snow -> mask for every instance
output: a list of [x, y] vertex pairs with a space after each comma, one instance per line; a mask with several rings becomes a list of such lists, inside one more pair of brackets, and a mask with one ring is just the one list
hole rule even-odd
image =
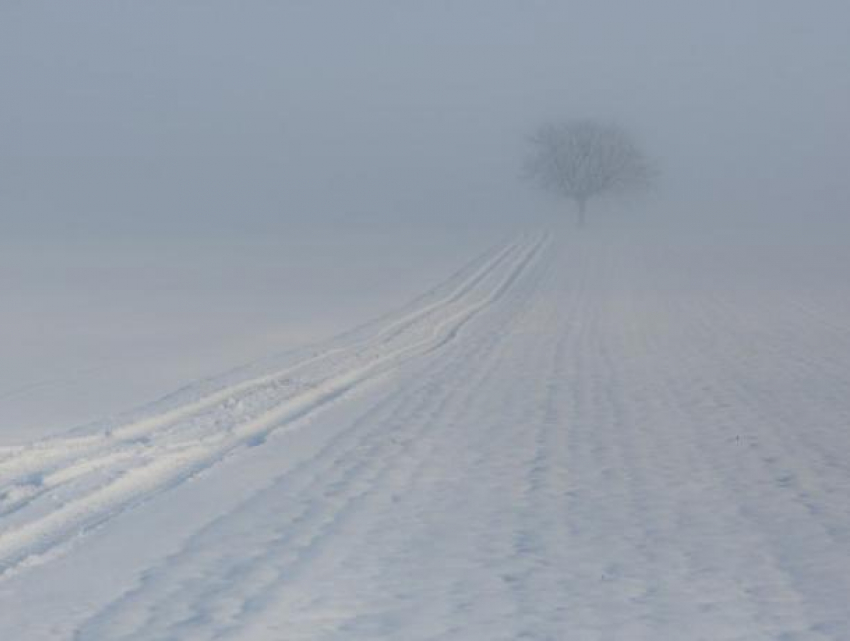
[[845, 456], [850, 443], [850, 266], [838, 245], [799, 238], [776, 246], [731, 234], [716, 238], [592, 229], [583, 234], [527, 232], [466, 259], [466, 266], [407, 305], [367, 323], [349, 313], [351, 331], [190, 386], [156, 403], [82, 428], [26, 439], [7, 439], [0, 451], [0, 637], [33, 640], [210, 639], [579, 639], [833, 640], [850, 638], [850, 469]]
[[400, 306], [414, 293], [426, 289], [476, 252], [506, 235], [504, 231], [475, 236], [464, 229], [446, 233], [389, 230], [338, 231], [316, 227], [261, 238], [253, 237], [130, 237], [8, 238], [0, 241], [0, 356], [0, 443], [26, 441], [101, 419], [170, 393], [186, 383], [248, 363], [323, 340], [370, 320], [377, 313]]

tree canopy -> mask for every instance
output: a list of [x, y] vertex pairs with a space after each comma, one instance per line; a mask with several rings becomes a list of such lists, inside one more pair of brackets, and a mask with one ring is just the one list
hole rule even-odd
[[587, 119], [581, 119], [555, 124], [547, 124], [540, 127], [531, 138], [532, 150], [526, 166], [527, 173], [543, 187], [577, 203], [580, 225], [584, 225], [584, 216], [587, 201], [600, 195], [622, 193], [647, 186], [651, 180], [652, 170], [644, 155], [625, 129], [615, 124], [607, 124]]

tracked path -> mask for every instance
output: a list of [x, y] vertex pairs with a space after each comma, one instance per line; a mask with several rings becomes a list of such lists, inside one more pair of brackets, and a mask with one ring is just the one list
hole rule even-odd
[[[673, 255], [626, 238], [555, 239], [529, 234], [480, 258], [433, 294], [352, 337], [280, 369], [226, 384], [159, 413], [6, 451], [0, 461], [0, 606], [0, 637], [89, 641], [145, 639], [707, 639], [850, 639], [850, 472], [845, 457], [850, 441], [850, 340], [846, 320], [790, 295], [771, 299], [767, 311], [722, 287], [703, 287], [694, 274], [670, 268]], [[95, 584], [80, 576], [83, 569], [104, 564], [112, 570]]]

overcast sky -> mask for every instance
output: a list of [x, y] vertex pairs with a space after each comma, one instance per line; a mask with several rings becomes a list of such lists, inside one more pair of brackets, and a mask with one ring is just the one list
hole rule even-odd
[[300, 1], [210, 0], [3, 0], [0, 4], [0, 215], [8, 234], [208, 233], [283, 233], [288, 227], [309, 225], [470, 224], [534, 219], [552, 205], [518, 178], [526, 135], [543, 120], [588, 116], [618, 121], [631, 129], [663, 173], [655, 194], [628, 216], [653, 216], [653, 209], [685, 220], [778, 217], [829, 221], [850, 215], [850, 4], [843, 0], [581, 1], [559, 0], [308, 0]]

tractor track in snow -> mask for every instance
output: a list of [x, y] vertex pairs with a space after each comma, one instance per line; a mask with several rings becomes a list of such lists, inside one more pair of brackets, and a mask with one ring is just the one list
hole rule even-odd
[[[444, 299], [388, 323], [373, 338], [322, 354], [281, 372], [239, 384], [190, 404], [130, 425], [120, 426], [103, 435], [51, 439], [22, 449], [4, 462], [12, 471], [10, 481], [0, 489], [0, 510], [7, 512], [0, 524], [0, 578], [59, 550], [87, 532], [142, 501], [190, 479], [239, 448], [260, 444], [268, 435], [339, 398], [365, 382], [450, 343], [472, 318], [498, 300], [533, 260], [546, 242], [545, 236], [536, 236], [502, 249]], [[273, 398], [258, 411], [240, 411], [246, 404], [246, 395], [271, 388]], [[290, 383], [297, 373], [300, 377], [293, 393], [282, 393], [280, 382]], [[195, 425], [191, 419], [211, 413], [212, 422]], [[326, 363], [312, 372], [308, 368]], [[68, 449], [75, 454], [68, 460]]]

